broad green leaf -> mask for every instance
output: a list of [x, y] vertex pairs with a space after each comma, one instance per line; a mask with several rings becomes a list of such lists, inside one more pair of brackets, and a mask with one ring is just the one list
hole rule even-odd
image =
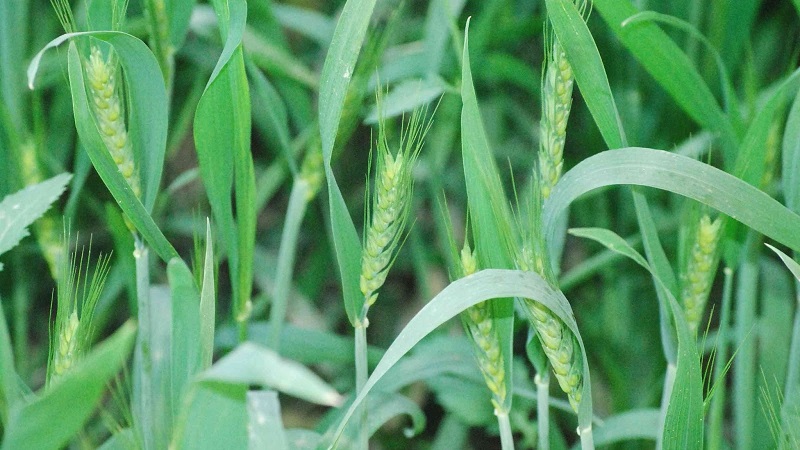
[[[800, 95], [796, 95], [792, 103], [785, 126], [782, 145], [782, 183], [785, 203], [788, 208], [797, 213], [800, 213]], [[800, 0], [796, 1], [800, 5]]]
[[5, 314], [3, 310], [2, 303], [0, 303], [0, 390], [0, 419], [4, 425], [8, 422], [9, 409], [15, 406], [22, 394], [16, 385], [17, 375], [14, 365], [14, 360], [13, 349], [9, 333], [8, 325], [5, 318]]
[[200, 306], [199, 310], [200, 318], [199, 336], [200, 342], [199, 367], [204, 370], [211, 366], [213, 358], [215, 327], [215, 313], [216, 299], [214, 269], [214, 260], [213, 241], [211, 230], [210, 220], [207, 220], [206, 239], [206, 248], [204, 260], [203, 279], [200, 296]]
[[235, 384], [215, 383], [194, 383], [183, 404], [183, 412], [181, 420], [177, 423], [170, 448], [190, 450], [244, 449], [248, 447], [246, 398], [247, 386]]
[[548, 14], [559, 42], [565, 51], [581, 93], [608, 147], [612, 149], [626, 146], [627, 142], [599, 52], [584, 19], [575, 4], [574, 0], [546, 0]]
[[248, 391], [246, 397], [248, 420], [248, 450], [290, 450], [289, 443], [283, 426], [277, 392], [273, 391]]
[[172, 44], [175, 49], [180, 49], [184, 42], [188, 29], [191, 16], [197, 0], [165, 0], [167, 10], [166, 15], [169, 20], [169, 36]]
[[732, 126], [700, 74], [696, 70], [689, 59], [681, 50], [655, 23], [642, 23], [623, 28], [622, 24], [626, 19], [639, 12], [629, 0], [597, 0], [592, 2], [593, 7], [600, 15], [620, 41], [687, 114], [703, 127], [713, 130], [721, 136], [724, 146], [726, 164], [731, 164], [735, 155], [737, 140]]
[[182, 398], [191, 380], [200, 370], [200, 319], [200, 295], [195, 284], [194, 277], [185, 262], [179, 258], [173, 258], [167, 266], [167, 272], [170, 288], [170, 295], [172, 314], [170, 355], [171, 359], [171, 381], [172, 408], [173, 418], [177, 417]]
[[342, 400], [341, 396], [331, 387], [310, 370], [304, 366], [293, 361], [282, 358], [274, 351], [249, 342], [245, 342], [217, 362], [200, 376], [199, 381], [207, 383], [218, 383], [237, 384], [245, 386], [257, 385], [275, 390], [322, 405], [335, 406], [340, 404]]
[[540, 302], [561, 319], [574, 334], [580, 347], [583, 358], [583, 394], [578, 414], [579, 434], [584, 435], [590, 433], [592, 417], [591, 394], [591, 384], [585, 348], [570, 308], [569, 303], [560, 291], [553, 290], [548, 283], [535, 273], [501, 269], [486, 269], [451, 283], [435, 297], [407, 324], [387, 350], [382, 359], [371, 375], [366, 385], [349, 408], [337, 430], [336, 436], [340, 435], [352, 415], [371, 390], [403, 356], [421, 340], [439, 326], [475, 304], [494, 298], [515, 297], [530, 298]]
[[[418, 405], [403, 395], [387, 392], [373, 391], [367, 399], [367, 408], [369, 412], [366, 423], [367, 433], [370, 437], [388, 421], [398, 416], [407, 415], [412, 421], [412, 427], [404, 429], [404, 433], [407, 438], [415, 436], [424, 429], [426, 422], [426, 417]], [[339, 438], [336, 444], [339, 448], [346, 449], [352, 448], [357, 444], [358, 431], [358, 421], [350, 424]], [[337, 429], [340, 417], [345, 414], [346, 410], [340, 409], [335, 416], [325, 418], [332, 419], [325, 434], [322, 438], [322, 443], [316, 448], [324, 448], [323, 444], [329, 445]]]
[[[246, 20], [247, 7], [243, 0], [228, 0], [214, 3], [225, 45], [198, 105], [194, 122], [194, 136], [201, 173], [211, 207], [222, 234], [228, 255], [234, 295], [234, 313], [237, 321], [245, 320], [249, 314], [249, 305], [252, 280], [252, 259], [255, 236], [255, 179], [250, 144], [250, 99], [243, 58], [241, 42]], [[236, 222], [234, 220], [234, 205], [231, 200], [232, 193], [235, 197]]]
[[[461, 98], [463, 105], [461, 119], [462, 155], [474, 245], [480, 268], [508, 269], [514, 267], [512, 252], [512, 232], [510, 226], [513, 220], [497, 166], [486, 136], [472, 79], [469, 50], [469, 19], [465, 31], [463, 54]], [[513, 298], [497, 298], [491, 302], [493, 326], [497, 331], [509, 390], [513, 388], [512, 378], [513, 342]], [[512, 396], [506, 396], [505, 408], [511, 409]]]
[[[143, 270], [137, 265], [137, 284], [139, 328], [133, 362], [131, 407], [134, 419], [133, 425], [138, 439], [145, 448], [165, 448], [168, 444], [174, 423], [174, 412], [177, 408], [173, 405], [171, 355], [172, 321], [172, 311], [169, 288], [163, 285], [150, 286], [144, 270], [145, 279], [141, 279]], [[140, 264], [147, 264], [146, 254], [143, 261], [136, 261]], [[148, 293], [142, 295], [143, 290]]]
[[602, 424], [596, 425], [594, 431], [594, 443], [599, 446], [604, 445], [608, 445], [619, 442], [638, 439], [656, 440], [659, 432], [660, 420], [660, 410], [653, 408], [649, 409], [637, 409], [628, 411], [605, 418], [603, 420]]
[[320, 80], [319, 111], [320, 133], [328, 190], [331, 226], [331, 231], [342, 283], [343, 297], [348, 318], [353, 326], [358, 320], [364, 301], [359, 286], [361, 244], [358, 235], [331, 168], [331, 160], [347, 92], [351, 81], [376, 0], [348, 0], [345, 4], [336, 26], [322, 71]]
[[[134, 158], [140, 168], [145, 204], [136, 197], [127, 182], [119, 171], [100, 136], [94, 116], [90, 110], [81, 60], [75, 42], [70, 42], [68, 54], [70, 83], [76, 126], [80, 137], [96, 170], [123, 211], [141, 234], [164, 261], [179, 256], [152, 219], [146, 207], [148, 199], [154, 203], [160, 177], [165, 148], [166, 128], [162, 140], [152, 132], [148, 133], [150, 137], [145, 145], [143, 139], [136, 140], [134, 132], [134, 120], [130, 122], [129, 135], [134, 145]], [[108, 35], [107, 41], [112, 42], [128, 42], [129, 47], [114, 46], [119, 56], [126, 55], [129, 60], [147, 54], [150, 61], [155, 64], [145, 45], [137, 39], [125, 34], [108, 32], [102, 33], [90, 33], [95, 37]], [[148, 95], [150, 89], [144, 88], [139, 91], [139, 84], [151, 83], [146, 78], [148, 71], [136, 82], [128, 82], [130, 92], [139, 92], [131, 98]], [[144, 110], [138, 114], [145, 122], [147, 102], [142, 105], [131, 104], [131, 109]], [[161, 125], [146, 122], [143, 126], [161, 127]], [[152, 117], [159, 117], [158, 106]], [[160, 73], [154, 76], [156, 80], [161, 80]], [[142, 153], [137, 153], [136, 148], [142, 149]], [[152, 168], [151, 172], [146, 171], [148, 167]], [[129, 48], [137, 50], [128, 52]]]
[[[0, 203], [0, 255], [14, 247], [25, 237], [29, 235], [27, 227], [44, 214], [50, 207], [53, 202], [57, 200], [64, 191], [67, 184], [71, 178], [70, 174], [65, 173], [6, 196]], [[0, 272], [4, 264], [0, 263]]]
[[712, 207], [763, 234], [796, 250], [800, 250], [800, 217], [783, 206], [768, 195], [733, 176], [713, 167], [690, 158], [658, 150], [631, 147], [623, 149], [605, 151], [586, 159], [565, 174], [545, 203], [543, 215], [545, 235], [550, 237], [555, 231], [558, 218], [573, 201], [585, 193], [600, 187], [625, 184], [655, 187], [685, 196]]
[[677, 363], [677, 372], [674, 382], [664, 422], [663, 439], [663, 448], [670, 450], [699, 450], [703, 449], [704, 422], [703, 388], [700, 357], [698, 350], [695, 336], [690, 330], [682, 309], [670, 294], [669, 299], [677, 333], [678, 346]]
[[134, 341], [135, 325], [128, 321], [109, 338], [101, 344], [58, 381], [44, 390], [39, 397], [26, 404], [19, 404], [11, 411], [2, 444], [2, 450], [23, 449], [45, 449], [60, 448], [68, 443], [71, 438], [80, 431], [95, 409], [107, 385], [126, 362]]
[[[346, 337], [324, 331], [307, 328], [301, 328], [288, 323], [281, 328], [281, 355], [306, 365], [321, 363], [326, 363], [349, 366], [354, 365], [354, 337]], [[270, 325], [265, 322], [251, 322], [248, 326], [248, 339], [264, 346], [268, 346], [272, 333]], [[216, 343], [218, 348], [227, 350], [235, 347], [237, 343], [237, 330], [230, 326], [222, 327], [216, 335]], [[383, 350], [370, 345], [368, 352], [368, 362], [370, 366], [374, 366], [383, 354]]]

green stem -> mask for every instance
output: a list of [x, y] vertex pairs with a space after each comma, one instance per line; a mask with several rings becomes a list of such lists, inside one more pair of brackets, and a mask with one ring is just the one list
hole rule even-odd
[[145, 4], [148, 32], [151, 38], [150, 43], [161, 69], [167, 92], [168, 98], [171, 96], [172, 84], [172, 76], [174, 68], [173, 54], [173, 50], [169, 34], [169, 19], [166, 12], [166, 6], [164, 0], [146, 0]]
[[16, 283], [13, 293], [13, 331], [14, 337], [13, 342], [17, 373], [22, 377], [28, 376], [29, 357], [28, 342], [30, 305], [28, 285], [22, 269], [23, 265], [20, 257], [15, 257], [14, 270]]
[[281, 331], [285, 320], [289, 293], [297, 247], [298, 235], [308, 202], [309, 184], [299, 177], [294, 182], [290, 196], [279, 250], [270, 318], [270, 333], [268, 344], [274, 351], [279, 352]]
[[[364, 389], [368, 378], [367, 355], [367, 345], [366, 328], [368, 324], [365, 313], [362, 320], [355, 325], [355, 355], [356, 377], [356, 396]], [[363, 450], [368, 450], [367, 412], [366, 401], [360, 406], [360, 416], [357, 436], [356, 449]]]
[[152, 323], [149, 291], [150, 287], [149, 279], [148, 250], [140, 238], [135, 237], [135, 248], [134, 252], [138, 316], [138, 330], [134, 358], [134, 379], [133, 398], [135, 418], [140, 440], [144, 449], [156, 448], [153, 430], [157, 427], [149, 421], [156, 416], [152, 413], [155, 407], [154, 400], [153, 370], [151, 356], [151, 345]]
[[717, 342], [717, 347], [714, 365], [714, 396], [712, 400], [709, 414], [708, 437], [708, 450], [721, 450], [723, 446], [723, 433], [725, 390], [724, 378], [728, 357], [728, 349], [730, 344], [728, 336], [730, 324], [730, 315], [733, 287], [733, 271], [729, 266], [723, 270], [724, 279], [721, 314]]
[[544, 371], [540, 373], [537, 373], [534, 379], [537, 390], [537, 414], [538, 436], [538, 448], [542, 450], [548, 450], [550, 441], [549, 436], [549, 372]]
[[734, 413], [735, 449], [748, 449], [753, 448], [754, 419], [757, 406], [755, 400], [756, 358], [756, 342], [751, 333], [755, 325], [756, 305], [758, 290], [758, 253], [753, 247], [754, 233], [750, 232], [744, 249], [745, 255], [741, 263], [739, 271], [739, 279], [736, 295], [737, 299], [735, 311], [735, 329], [736, 343], [739, 347], [734, 363]]
[[500, 431], [501, 445], [502, 450], [514, 450], [514, 443], [513, 438], [508, 412], [506, 411], [496, 411], [495, 414], [496, 414]]

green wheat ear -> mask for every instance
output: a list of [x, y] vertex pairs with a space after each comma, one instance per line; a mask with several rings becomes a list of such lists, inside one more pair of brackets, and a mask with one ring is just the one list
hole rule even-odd
[[[473, 343], [474, 354], [487, 386], [492, 393], [492, 403], [496, 411], [503, 411], [507, 393], [507, 387], [504, 361], [498, 336], [491, 315], [491, 301], [485, 301], [469, 307], [461, 316], [463, 324]], [[466, 240], [460, 254], [461, 268], [464, 277], [477, 272], [478, 265], [476, 256]]]
[[386, 134], [384, 119], [380, 118], [376, 152], [377, 156], [375, 181], [373, 190], [367, 193], [368, 201], [364, 217], [369, 217], [369, 225], [365, 233], [361, 262], [360, 289], [366, 300], [362, 317], [366, 317], [366, 311], [377, 299], [377, 292], [384, 283], [388, 272], [399, 248], [409, 215], [413, 186], [412, 170], [423, 144], [424, 137], [430, 127], [430, 120], [424, 120], [425, 109], [418, 109], [412, 115], [410, 120], [401, 133], [400, 148], [394, 155], [390, 150]]
[[55, 322], [51, 331], [50, 357], [48, 362], [47, 379], [48, 385], [67, 373], [83, 356], [90, 348], [93, 329], [93, 315], [104, 286], [109, 270], [110, 256], [99, 255], [90, 278], [91, 240], [88, 250], [82, 249], [78, 258], [78, 251], [69, 252], [70, 242], [67, 231], [65, 233], [61, 262], [57, 284], [57, 301]]
[[[541, 303], [532, 299], [522, 299], [523, 308], [540, 341], [560, 387], [567, 395], [571, 406], [576, 412], [582, 397], [583, 373], [580, 349], [575, 336], [562, 320]], [[546, 258], [547, 250], [543, 237], [541, 215], [545, 181], [540, 179], [535, 169], [532, 175], [532, 190], [528, 207], [528, 222], [524, 224], [519, 220], [520, 240], [515, 258], [519, 270], [536, 272], [552, 286], [557, 286], [551, 266]]]
[[681, 298], [690, 330], [696, 333], [704, 312], [714, 278], [718, 261], [717, 250], [721, 232], [722, 219], [718, 216], [713, 222], [708, 214], [704, 214], [700, 219], [695, 231], [685, 270], [681, 278]]

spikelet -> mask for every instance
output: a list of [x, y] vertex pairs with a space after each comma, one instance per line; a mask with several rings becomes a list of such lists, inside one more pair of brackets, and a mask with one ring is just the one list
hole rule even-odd
[[721, 228], [721, 218], [717, 218], [712, 222], [708, 214], [704, 214], [701, 218], [697, 227], [685, 272], [682, 276], [682, 284], [681, 297], [690, 330], [696, 332], [703, 315], [715, 274], [717, 262], [717, 246], [719, 241]]
[[[507, 393], [507, 387], [504, 361], [498, 337], [491, 315], [491, 306], [488, 300], [469, 307], [461, 316], [463, 323], [474, 344], [474, 353], [479, 367], [483, 375], [486, 384], [493, 396], [492, 403], [496, 411], [503, 411]], [[460, 255], [463, 275], [467, 276], [477, 272], [477, 259], [474, 252], [470, 248], [466, 241]]]
[[161, 66], [162, 73], [164, 77], [165, 82], [169, 84], [172, 70], [171, 63], [175, 50], [170, 39], [169, 21], [164, 0], [149, 0], [145, 2], [145, 12], [147, 17], [148, 31], [151, 37], [150, 42], [154, 52], [158, 54], [158, 58], [161, 64], [167, 63], [167, 66]]
[[139, 176], [135, 166], [132, 147], [126, 128], [121, 100], [116, 85], [117, 70], [110, 60], [106, 60], [98, 47], [93, 45], [89, 59], [84, 63], [92, 99], [93, 108], [96, 118], [99, 131], [102, 138], [120, 172], [128, 183], [137, 198], [141, 198], [141, 190]]
[[377, 292], [383, 284], [400, 244], [409, 214], [413, 187], [412, 170], [422, 145], [424, 136], [431, 123], [422, 123], [423, 111], [417, 110], [413, 115], [401, 138], [401, 149], [394, 155], [390, 152], [385, 132], [383, 121], [379, 121], [379, 135], [377, 145], [376, 179], [372, 195], [371, 205], [368, 209], [369, 223], [365, 236], [361, 262], [360, 289], [366, 300], [362, 317], [366, 317], [366, 311], [377, 299]]

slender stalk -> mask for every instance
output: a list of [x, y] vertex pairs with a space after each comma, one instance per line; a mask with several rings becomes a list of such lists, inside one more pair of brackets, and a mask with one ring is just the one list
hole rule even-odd
[[656, 441], [656, 449], [659, 450], [663, 447], [663, 434], [666, 416], [677, 372], [677, 367], [673, 364], [668, 364], [666, 369], [665, 378], [662, 394], [662, 398], [659, 422], [659, 432]]
[[[362, 391], [367, 382], [368, 377], [367, 356], [367, 344], [366, 329], [368, 322], [364, 313], [362, 321], [358, 322], [355, 327], [355, 355], [356, 377], [356, 396]], [[367, 450], [369, 437], [367, 430], [367, 413], [366, 402], [363, 402], [360, 408], [360, 412], [359, 425], [357, 434], [356, 449]]]
[[308, 203], [309, 185], [305, 180], [298, 178], [293, 185], [289, 200], [279, 251], [270, 319], [270, 334], [268, 343], [271, 348], [279, 353], [281, 330], [285, 320], [289, 293], [297, 247], [298, 235], [306, 209]]
[[514, 444], [512, 432], [508, 412], [504, 411], [496, 410], [495, 414], [496, 414], [500, 431], [501, 445], [502, 450], [514, 450]]
[[18, 373], [22, 376], [28, 375], [29, 366], [28, 343], [30, 304], [30, 298], [28, 285], [26, 279], [23, 275], [23, 265], [20, 257], [16, 257], [13, 265], [16, 283], [13, 293], [13, 330], [14, 338], [13, 340], [14, 352], [16, 359], [15, 363]]
[[595, 450], [595, 446], [593, 440], [593, 431], [591, 423], [590, 425], [584, 428], [578, 427], [578, 434], [581, 442], [581, 446], [582, 450]]
[[753, 250], [754, 233], [750, 232], [745, 249], [746, 254], [741, 263], [739, 271], [739, 280], [736, 293], [735, 324], [735, 331], [736, 343], [739, 347], [734, 364], [734, 411], [735, 449], [753, 449], [754, 417], [757, 406], [755, 400], [756, 360], [756, 342], [751, 333], [755, 325], [756, 304], [758, 291], [758, 280], [759, 270], [757, 258], [758, 252]]
[[729, 340], [730, 316], [733, 288], [733, 271], [729, 266], [723, 270], [724, 278], [722, 304], [715, 359], [714, 364], [714, 384], [716, 388], [711, 403], [709, 415], [707, 441], [709, 450], [721, 450], [723, 446], [724, 403], [725, 399], [724, 371], [727, 363], [730, 344]]
[[544, 450], [548, 450], [550, 441], [549, 436], [549, 371], [544, 371], [537, 374], [534, 379], [537, 389], [537, 414], [538, 436], [538, 449]]
[[136, 272], [136, 282], [138, 317], [138, 329], [134, 358], [134, 379], [133, 398], [135, 417], [139, 422], [138, 426], [139, 438], [144, 449], [150, 449], [155, 448], [155, 436], [151, 431], [155, 429], [154, 424], [140, 422], [144, 420], [151, 419], [155, 416], [150, 413], [154, 407], [153, 398], [154, 389], [151, 356], [151, 340], [152, 322], [149, 289], [148, 249], [138, 236], [134, 238], [135, 244], [134, 256]]

